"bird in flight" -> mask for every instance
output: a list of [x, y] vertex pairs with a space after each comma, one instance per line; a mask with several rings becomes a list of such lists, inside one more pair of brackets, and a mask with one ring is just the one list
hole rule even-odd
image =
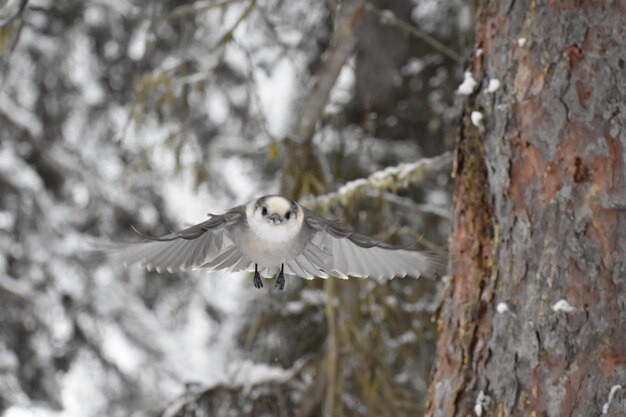
[[282, 196], [271, 195], [261, 197], [246, 204], [232, 208], [220, 215], [213, 215], [207, 220], [180, 231], [157, 237], [141, 236], [145, 238], [145, 242], [125, 244], [111, 255], [118, 262], [127, 266], [136, 264], [152, 270], [173, 272], [177, 270], [196, 269], [240, 271], [254, 271], [253, 283], [256, 288], [263, 288], [262, 276], [276, 276], [275, 287], [282, 291], [285, 285], [285, 275], [293, 275], [308, 279], [316, 277], [326, 278], [330, 275], [341, 278], [356, 277], [373, 277], [381, 279], [407, 276], [418, 277], [423, 275], [432, 278], [436, 276], [442, 265], [438, 258], [430, 254], [392, 246], [351, 230], [334, 220], [330, 220]]

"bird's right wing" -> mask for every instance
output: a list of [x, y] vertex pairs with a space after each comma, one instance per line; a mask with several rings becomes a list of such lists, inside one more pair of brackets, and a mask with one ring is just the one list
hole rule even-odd
[[233, 245], [225, 232], [225, 228], [245, 219], [245, 213], [239, 206], [221, 215], [211, 215], [212, 217], [204, 222], [192, 226], [186, 229], [157, 238], [143, 235], [139, 233], [145, 240], [144, 242], [122, 244], [116, 249], [110, 252], [110, 257], [116, 262], [125, 266], [139, 265], [148, 269], [154, 269], [158, 271], [166, 270], [170, 271], [190, 269], [201, 267], [212, 269], [223, 269], [218, 267], [211, 268], [207, 263], [211, 262], [226, 249]]
[[329, 220], [307, 209], [307, 224], [316, 233], [308, 246], [310, 252], [326, 255], [321, 260], [317, 261], [308, 256], [306, 251], [296, 259], [305, 258], [312, 263], [319, 269], [337, 277], [344, 278], [351, 276], [384, 279], [409, 276], [416, 277], [424, 276], [433, 278], [443, 271], [444, 267], [443, 260], [436, 256], [431, 254], [394, 246], [373, 239], [343, 226], [335, 221]]

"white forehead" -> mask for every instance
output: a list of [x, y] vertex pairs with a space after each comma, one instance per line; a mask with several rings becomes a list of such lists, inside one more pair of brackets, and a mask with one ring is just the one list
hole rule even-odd
[[291, 203], [288, 199], [278, 196], [272, 196], [265, 199], [265, 204], [269, 211], [279, 213], [285, 213], [291, 209]]

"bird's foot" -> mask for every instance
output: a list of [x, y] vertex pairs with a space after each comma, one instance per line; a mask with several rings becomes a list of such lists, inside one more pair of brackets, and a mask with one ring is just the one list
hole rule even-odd
[[285, 283], [285, 277], [283, 271], [281, 270], [276, 277], [275, 288], [281, 291], [284, 289]]
[[254, 287], [259, 289], [262, 288], [263, 288], [263, 284], [262, 279], [259, 272], [257, 271], [256, 270], [254, 274], [253, 281]]

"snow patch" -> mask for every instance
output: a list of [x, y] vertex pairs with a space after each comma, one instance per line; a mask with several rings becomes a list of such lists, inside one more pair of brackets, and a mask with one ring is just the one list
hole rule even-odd
[[231, 382], [231, 386], [241, 386], [245, 388], [250, 388], [256, 385], [268, 382], [284, 382], [290, 379], [293, 375], [295, 369], [284, 369], [280, 367], [276, 367], [261, 363], [256, 363], [247, 359], [232, 365], [229, 370]]
[[269, 74], [256, 67], [254, 71], [255, 77], [258, 82], [258, 94], [261, 106], [263, 107], [262, 112], [265, 116], [268, 129], [271, 134], [276, 137], [282, 137], [287, 134], [292, 113], [291, 111], [293, 106], [292, 99], [294, 90], [296, 83], [296, 70], [291, 62], [286, 57], [278, 62]]
[[13, 212], [9, 211], [0, 211], [0, 230], [6, 230], [4, 231], [12, 230], [14, 226], [15, 222], [15, 215]]
[[132, 374], [138, 371], [146, 359], [144, 353], [120, 331], [120, 329], [114, 326], [109, 325], [101, 327], [102, 345], [102, 350], [104, 354], [111, 362], [115, 364], [123, 371], [129, 374]]
[[62, 378], [60, 395], [63, 406], [63, 415], [75, 417], [76, 416], [86, 416], [103, 415], [103, 411], [106, 410], [108, 399], [102, 395], [102, 383], [105, 373], [95, 358], [91, 355], [85, 352], [81, 352], [68, 371]]
[[417, 338], [415, 332], [412, 330], [406, 332], [399, 336], [397, 340], [398, 340], [399, 344], [402, 345], [416, 342]]
[[602, 414], [607, 414], [611, 403], [615, 394], [617, 391], [622, 389], [623, 387], [620, 385], [615, 385], [611, 387], [611, 388], [607, 402], [603, 405], [602, 410]]
[[476, 79], [474, 80], [470, 71], [466, 71], [464, 74], [464, 80], [459, 86], [457, 90], [457, 94], [464, 95], [469, 95], [473, 93], [477, 85]]
[[509, 311], [510, 310], [508, 305], [506, 303], [502, 302], [497, 305], [496, 309], [498, 313], [502, 314]]
[[92, 106], [102, 103], [105, 97], [105, 93], [98, 81], [99, 73], [99, 69], [92, 59], [94, 46], [88, 37], [76, 36], [69, 48], [68, 65], [67, 72], [70, 79], [79, 89], [86, 104]]
[[490, 79], [488, 84], [487, 91], [489, 93], [493, 93], [497, 91], [500, 87], [501, 84], [499, 80], [497, 79]]
[[422, 59], [416, 58], [410, 58], [405, 66], [401, 69], [401, 73], [405, 76], [416, 76], [420, 74], [426, 66], [426, 62]]
[[339, 113], [344, 107], [352, 99], [354, 88], [356, 81], [356, 76], [354, 70], [355, 64], [352, 59], [343, 66], [337, 79], [330, 93], [330, 99], [325, 109], [326, 112], [331, 113]]
[[[20, 103], [14, 102], [10, 96], [6, 94], [2, 94], [0, 97], [0, 109], [5, 117], [12, 123], [27, 131], [30, 136], [34, 138], [38, 138], [42, 136], [43, 132], [43, 127], [37, 116], [26, 108]], [[31, 91], [28, 91], [24, 86], [20, 86], [20, 91], [25, 90], [24, 96], [30, 96]], [[23, 97], [21, 101], [31, 102], [31, 99], [24, 100]]]
[[35, 406], [19, 405], [13, 405], [6, 409], [2, 415], [2, 417], [61, 417], [67, 414], [48, 409]]
[[554, 312], [558, 312], [562, 311], [567, 313], [572, 312], [576, 310], [576, 308], [569, 304], [566, 300], [562, 299], [558, 301], [551, 307]]
[[472, 111], [470, 118], [471, 118], [472, 124], [476, 127], [477, 127], [480, 132], [483, 132], [484, 128], [483, 121], [484, 116], [481, 112], [477, 111]]
[[474, 411], [477, 417], [481, 417], [483, 413], [483, 411], [489, 407], [491, 401], [490, 397], [485, 394], [484, 391], [481, 390], [478, 395], [475, 402]]
[[[437, 20], [437, 16], [441, 11], [441, 2], [438, 0], [422, 0], [418, 1], [413, 1], [415, 6], [411, 14], [411, 19], [416, 23], [422, 28], [427, 24], [433, 25]], [[424, 29], [428, 31], [428, 28]]]
[[460, 8], [458, 12], [457, 23], [459, 30], [463, 33], [468, 32], [472, 27], [473, 20], [472, 11], [469, 4], [463, 4]]
[[387, 10], [382, 10], [380, 14], [380, 23], [384, 25], [387, 24], [392, 24], [396, 19], [396, 17], [392, 10], [385, 9]]
[[146, 19], [144, 23], [137, 27], [132, 36], [130, 42], [128, 49], [128, 54], [131, 59], [135, 61], [141, 60], [145, 54], [149, 35], [150, 22]]
[[[359, 188], [367, 185], [368, 181], [365, 179], [358, 179], [345, 183], [345, 185], [341, 186], [338, 191], [339, 194], [350, 194]], [[379, 172], [378, 172], [374, 174], [379, 174], [379, 176], [373, 179], [379, 179], [381, 178], [378, 178], [383, 176], [383, 174]]]
[[35, 192], [41, 190], [43, 187], [43, 183], [37, 172], [10, 148], [0, 149], [0, 173], [4, 178], [4, 180], [10, 183], [16, 188]]
[[208, 115], [213, 122], [218, 125], [226, 123], [229, 115], [229, 105], [227, 99], [223, 93], [219, 91], [216, 91], [211, 94], [207, 95], [206, 99], [206, 103], [208, 110]]

